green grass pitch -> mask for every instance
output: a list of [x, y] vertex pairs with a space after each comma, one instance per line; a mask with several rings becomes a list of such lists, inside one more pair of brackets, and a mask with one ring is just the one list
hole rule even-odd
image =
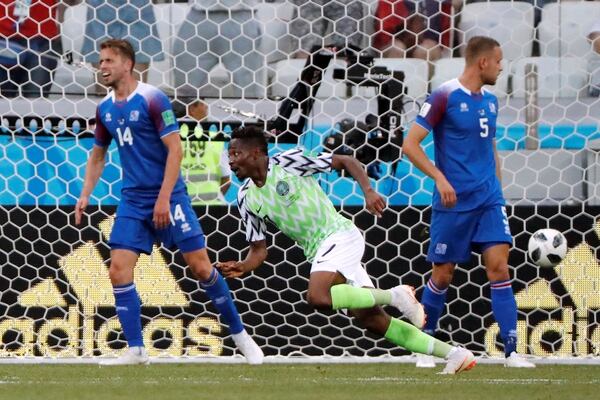
[[417, 400], [438, 399], [530, 400], [541, 399], [600, 399], [600, 366], [543, 365], [534, 370], [505, 369], [500, 365], [479, 365], [473, 370], [454, 376], [439, 375], [440, 367], [433, 370], [416, 369], [413, 364], [273, 364], [254, 367], [240, 364], [157, 364], [146, 366], [102, 367], [91, 365], [0, 365], [0, 399], [61, 399], [122, 399], [126, 400], [183, 399], [289, 400], [298, 399], [413, 399]]

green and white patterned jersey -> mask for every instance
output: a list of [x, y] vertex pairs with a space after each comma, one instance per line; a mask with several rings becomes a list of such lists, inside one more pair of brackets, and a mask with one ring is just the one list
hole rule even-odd
[[334, 233], [350, 230], [353, 226], [352, 222], [338, 213], [313, 176], [315, 173], [331, 171], [332, 154], [326, 153], [315, 155], [296, 148], [278, 154], [270, 158], [265, 186], [258, 188], [250, 178], [245, 181], [238, 194], [238, 207], [246, 229], [246, 239], [250, 242], [264, 240], [266, 232], [266, 221], [270, 221], [289, 237], [301, 246], [307, 259], [312, 262], [317, 250], [325, 239]]

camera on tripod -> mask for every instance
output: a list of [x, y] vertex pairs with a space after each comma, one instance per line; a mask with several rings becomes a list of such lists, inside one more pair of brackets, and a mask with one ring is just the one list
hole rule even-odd
[[349, 85], [372, 86], [378, 86], [387, 80], [393, 77], [393, 73], [384, 66], [378, 66], [374, 65], [374, 57], [366, 53], [357, 53], [346, 51], [346, 58], [348, 66], [346, 69], [335, 68], [333, 72], [333, 78], [336, 79], [345, 81]]
[[377, 92], [377, 103], [378, 115], [368, 114], [364, 122], [345, 119], [336, 124], [339, 128], [330, 135], [325, 138], [323, 144], [325, 148], [337, 154], [353, 155], [366, 166], [370, 177], [381, 178], [379, 162], [391, 162], [395, 165], [400, 159], [403, 136], [402, 119], [404, 112], [404, 71], [390, 71], [384, 66], [375, 66], [373, 57], [364, 53], [347, 52], [346, 58], [349, 66], [345, 69], [334, 69], [333, 74], [334, 79], [343, 80], [351, 90], [356, 90], [360, 87], [374, 87]]
[[[322, 48], [315, 47], [308, 58], [298, 81], [287, 98], [280, 103], [277, 116], [267, 123], [267, 130], [276, 131], [280, 141], [297, 139], [303, 132], [311, 112], [326, 69], [336, 54], [343, 54], [348, 64], [347, 69], [334, 69], [333, 74], [334, 79], [343, 80], [351, 91], [360, 87], [374, 87], [377, 93], [377, 115], [369, 114], [364, 121], [343, 120], [338, 123], [340, 128], [324, 139], [323, 146], [336, 154], [352, 154], [366, 165], [370, 176], [376, 178], [380, 177], [379, 162], [392, 162], [393, 170], [400, 160], [403, 135], [402, 120], [404, 113], [404, 71], [389, 71], [386, 67], [374, 65], [374, 58], [369, 54], [353, 49], [348, 49], [335, 53], [330, 47]], [[298, 123], [290, 123], [289, 119], [294, 109], [300, 109]]]

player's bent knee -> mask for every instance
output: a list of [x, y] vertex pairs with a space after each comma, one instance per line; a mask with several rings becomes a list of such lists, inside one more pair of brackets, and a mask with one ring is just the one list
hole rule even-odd
[[444, 264], [442, 265], [436, 265], [433, 269], [431, 278], [434, 283], [438, 288], [443, 289], [447, 288], [451, 283], [453, 278], [454, 268]]
[[373, 333], [382, 334], [386, 332], [390, 322], [390, 318], [380, 307], [376, 307], [368, 310], [363, 310], [359, 313], [354, 313], [358, 320], [360, 325], [364, 328]]
[[113, 285], [119, 285], [128, 284], [133, 281], [134, 273], [134, 268], [140, 255], [135, 252], [127, 249], [111, 249], [111, 262], [109, 270], [109, 277]]
[[205, 261], [200, 260], [189, 264], [190, 269], [195, 277], [200, 280], [204, 281], [209, 279], [213, 268], [211, 264]]
[[131, 283], [133, 280], [133, 267], [116, 262], [112, 262], [109, 271], [109, 278], [113, 286], [114, 285], [119, 285]]
[[195, 278], [204, 281], [210, 278], [211, 273], [213, 268], [207, 253], [205, 249], [203, 249], [187, 253], [184, 253], [184, 258], [190, 269]]
[[486, 268], [487, 270], [488, 279], [491, 281], [495, 281], [504, 280], [510, 279], [510, 275], [508, 265], [505, 263], [500, 263], [496, 265], [491, 265]]
[[314, 308], [318, 310], [329, 310], [332, 308], [332, 304], [331, 297], [326, 294], [318, 294], [309, 292], [307, 295], [307, 302]]
[[453, 274], [442, 274], [438, 275], [433, 275], [432, 278], [431, 278], [436, 287], [443, 290], [449, 287], [451, 283], [453, 278]]

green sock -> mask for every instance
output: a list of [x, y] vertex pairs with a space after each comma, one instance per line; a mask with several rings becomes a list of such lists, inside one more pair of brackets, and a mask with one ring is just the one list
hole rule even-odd
[[418, 353], [432, 355], [442, 358], [447, 356], [453, 347], [446, 343], [442, 342], [423, 332], [414, 326], [398, 319], [392, 318], [387, 331], [384, 337], [393, 343], [413, 352]]
[[351, 286], [347, 284], [333, 285], [330, 290], [332, 301], [332, 307], [334, 310], [341, 309], [358, 309], [369, 308], [378, 305], [388, 305], [391, 301], [391, 294], [389, 290], [384, 290], [372, 288], [363, 288]]

